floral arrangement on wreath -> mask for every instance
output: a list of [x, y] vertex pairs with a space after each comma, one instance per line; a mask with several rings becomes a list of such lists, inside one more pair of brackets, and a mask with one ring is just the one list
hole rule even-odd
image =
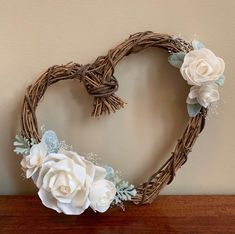
[[47, 207], [66, 214], [74, 214], [79, 215], [90, 206], [94, 211], [105, 212], [113, 203], [122, 207], [122, 201], [130, 200], [131, 196], [135, 196], [136, 192], [133, 185], [129, 185], [128, 182], [122, 180], [112, 167], [105, 165], [104, 167], [96, 165], [96, 158], [94, 157], [89, 160], [75, 152], [69, 149], [69, 148], [63, 141], [59, 141], [55, 132], [50, 130], [43, 132], [43, 134], [41, 142], [37, 144], [31, 143], [25, 138], [19, 135], [16, 136], [16, 140], [14, 144], [16, 146], [15, 151], [17, 153], [23, 154], [21, 165], [26, 175], [26, 179], [31, 178], [39, 189], [38, 194], [43, 204]]
[[210, 50], [206, 48], [200, 41], [194, 40], [192, 43], [193, 50], [187, 53], [183, 52], [174, 53], [169, 56], [169, 62], [174, 66], [180, 69], [181, 75], [187, 82], [191, 87], [186, 102], [189, 116], [192, 117], [196, 115], [201, 111], [201, 107], [207, 108], [213, 103], [214, 103], [220, 99], [219, 90], [218, 91], [219, 86], [223, 86], [225, 78], [223, 74], [225, 69], [225, 64], [222, 58], [218, 57]]
[[[137, 187], [122, 179], [119, 172], [114, 170], [111, 166], [98, 164], [95, 157], [83, 156], [75, 152], [62, 141], [59, 141], [55, 132], [51, 130], [47, 131], [43, 130], [40, 137], [37, 135], [38, 131], [35, 131], [37, 125], [34, 111], [40, 98], [33, 97], [34, 91], [31, 85], [27, 91], [23, 108], [22, 122], [23, 130], [21, 134], [16, 135], [16, 139], [14, 143], [16, 153], [22, 155], [21, 165], [25, 173], [27, 179], [31, 178], [39, 190], [38, 194], [43, 204], [47, 207], [61, 213], [72, 215], [80, 215], [89, 207], [98, 212], [104, 212], [114, 205], [121, 206], [124, 210], [124, 201], [132, 201], [137, 204], [142, 203], [150, 203], [167, 183], [171, 182], [177, 169], [185, 163], [187, 155], [199, 134], [204, 126], [204, 117], [205, 110], [220, 99], [219, 91], [219, 87], [224, 84], [224, 74], [225, 65], [223, 59], [219, 58], [210, 50], [204, 47], [202, 43], [195, 40], [191, 42], [186, 42], [181, 38], [162, 34], [156, 34], [148, 31], [148, 32], [134, 34], [127, 40], [113, 50], [113, 55], [109, 53], [107, 57], [100, 58], [101, 64], [95, 62], [92, 66], [83, 66], [75, 64], [63, 66], [61, 70], [49, 69], [39, 80], [40, 82], [44, 81], [53, 83], [51, 79], [70, 79], [85, 76], [84, 71], [94, 71], [96, 65], [100, 73], [101, 65], [104, 64], [108, 66], [108, 61], [112, 62], [112, 67], [114, 71], [115, 58], [118, 62], [122, 58], [117, 56], [117, 52], [126, 51], [126, 55], [140, 51], [141, 45], [145, 50], [144, 42], [149, 42], [149, 47], [158, 46], [158, 47], [167, 48], [170, 55], [168, 61], [175, 67], [179, 68], [182, 76], [191, 87], [186, 101], [188, 113], [190, 117], [190, 122], [183, 136], [179, 141], [170, 159], [146, 182]], [[95, 78], [93, 80], [87, 74], [86, 83], [82, 80], [90, 94], [95, 96], [95, 105], [105, 105], [102, 110], [104, 110], [108, 103], [113, 111], [122, 107], [122, 103], [112, 92], [108, 92], [104, 82], [99, 83], [95, 86], [100, 92], [98, 96], [92, 89], [91, 84], [97, 82]], [[34, 123], [30, 125], [33, 130], [26, 126], [26, 122], [24, 114], [28, 115], [31, 110]], [[116, 90], [116, 81], [112, 71], [110, 77], [110, 83]], [[132, 44], [132, 50], [126, 50], [128, 44]], [[41, 86], [36, 82], [37, 92]], [[30, 111], [24, 111], [26, 107], [30, 107]], [[30, 136], [34, 134], [35, 138]], [[198, 132], [197, 128], [201, 128]], [[155, 44], [152, 43], [156, 40]]]

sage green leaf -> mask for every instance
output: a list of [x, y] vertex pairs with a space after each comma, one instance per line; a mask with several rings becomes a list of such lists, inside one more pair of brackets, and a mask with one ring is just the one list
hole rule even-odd
[[225, 79], [224, 75], [222, 75], [218, 78], [219, 79], [215, 81], [219, 86], [223, 86], [225, 81]]
[[25, 155], [29, 154], [31, 146], [37, 143], [35, 139], [31, 138], [31, 140], [28, 139], [20, 134], [18, 134], [17, 136], [16, 134], [15, 140], [13, 144], [15, 147], [14, 151], [16, 154], [20, 154]]
[[200, 111], [202, 107], [199, 103], [195, 103], [197, 104], [187, 104], [187, 110], [190, 117], [195, 117], [199, 112], [200, 114]]
[[185, 54], [184, 52], [177, 52], [179, 53], [174, 53], [169, 56], [168, 59], [169, 63], [173, 66], [177, 68], [180, 68], [182, 65], [184, 60]]
[[131, 200], [133, 196], [135, 196], [137, 192], [135, 188], [134, 189], [134, 185], [130, 184], [126, 181], [121, 180], [119, 177], [119, 176], [116, 175], [113, 182], [114, 182], [116, 189], [116, 194], [113, 202], [115, 203], [113, 204], [122, 204], [123, 201], [126, 201]]
[[15, 147], [14, 152], [17, 154], [21, 154], [25, 155], [29, 153], [31, 145], [30, 146], [30, 141], [26, 138], [21, 135], [16, 135], [15, 140], [13, 144]]

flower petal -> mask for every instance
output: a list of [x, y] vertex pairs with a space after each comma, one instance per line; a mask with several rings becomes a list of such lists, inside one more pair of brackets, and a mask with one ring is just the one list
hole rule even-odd
[[44, 142], [40, 142], [40, 143], [33, 145], [30, 150], [30, 154], [32, 155], [39, 154], [43, 156], [46, 156], [47, 152], [47, 147], [45, 143]]
[[[83, 207], [83, 205], [87, 199], [88, 197], [88, 191], [87, 192], [84, 188], [83, 190], [79, 190], [73, 198], [72, 203], [73, 206], [78, 207]], [[88, 190], [88, 188], [86, 189]]]
[[190, 99], [194, 99], [198, 96], [199, 92], [199, 88], [201, 87], [198, 86], [193, 86], [190, 88], [190, 92], [188, 96]]
[[95, 166], [95, 170], [94, 181], [95, 182], [99, 180], [104, 179], [106, 177], [107, 173], [105, 169], [105, 168], [97, 166]]
[[55, 199], [53, 198], [51, 194], [42, 188], [38, 191], [38, 194], [44, 206], [45, 206], [58, 212], [59, 213], [61, 213], [61, 210], [57, 207], [57, 203]]
[[72, 203], [68, 204], [59, 202], [57, 202], [57, 206], [61, 209], [64, 214], [71, 215], [79, 215], [83, 213], [85, 209], [86, 208], [80, 207], [76, 207], [71, 204]]

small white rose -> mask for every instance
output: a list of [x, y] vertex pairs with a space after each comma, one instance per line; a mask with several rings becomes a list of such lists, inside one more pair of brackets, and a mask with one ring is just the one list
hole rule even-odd
[[86, 160], [75, 152], [63, 150], [58, 153], [52, 153], [48, 155], [42, 166], [37, 179], [36, 184], [39, 189], [38, 194], [43, 204], [47, 207], [66, 214], [73, 215], [78, 215], [84, 212], [84, 210], [88, 208], [90, 204], [89, 196], [89, 192], [92, 184], [95, 177], [99, 178], [101, 176], [102, 178], [105, 171], [105, 169], [94, 165], [94, 164]]
[[212, 51], [206, 48], [200, 48], [202, 49], [193, 50], [188, 53], [185, 55], [183, 63], [180, 69], [180, 71], [183, 77], [188, 83], [189, 85], [193, 85], [200, 86], [208, 82], [214, 81], [218, 80], [221, 75], [223, 74], [225, 67], [224, 61], [220, 58], [215, 55]]
[[218, 90], [218, 85], [214, 83], [211, 83], [200, 86], [192, 86], [186, 102], [189, 104], [194, 104], [198, 103], [202, 106], [206, 108], [213, 102], [217, 101], [220, 98]]
[[21, 160], [21, 165], [24, 171], [26, 171], [26, 178], [29, 178], [34, 175], [42, 164], [47, 154], [47, 147], [45, 143], [41, 142], [38, 144], [36, 144], [31, 147], [29, 155], [23, 157], [22, 162]]
[[89, 196], [91, 203], [91, 207], [94, 211], [105, 212], [110, 206], [114, 198], [116, 193], [116, 189], [114, 184], [112, 182], [105, 179], [101, 179], [96, 181], [92, 184]]

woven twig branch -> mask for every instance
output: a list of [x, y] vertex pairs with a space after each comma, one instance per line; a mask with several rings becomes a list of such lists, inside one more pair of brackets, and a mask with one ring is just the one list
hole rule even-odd
[[[118, 88], [118, 83], [116, 79], [113, 75], [115, 67], [119, 61], [130, 54], [136, 53], [150, 47], [159, 47], [173, 53], [182, 51], [185, 52], [192, 50], [191, 44], [181, 39], [172, 37], [171, 35], [154, 33], [150, 31], [133, 34], [125, 41], [109, 51], [107, 55], [98, 57], [94, 63], [83, 65], [75, 63], [69, 63], [65, 65], [56, 65], [49, 68], [45, 73], [40, 76], [36, 82], [27, 88], [22, 108], [21, 122], [22, 126], [22, 134], [29, 140], [33, 138], [40, 143], [40, 136], [38, 128], [36, 113], [36, 109], [39, 102], [44, 95], [48, 87], [62, 80], [76, 79], [83, 83], [88, 93], [94, 97], [94, 104], [92, 115], [95, 117], [113, 112], [123, 107], [125, 102], [115, 94]], [[183, 135], [178, 142], [171, 156], [164, 165], [145, 182], [137, 187], [137, 194], [133, 199], [134, 204], [145, 203], [151, 203], [165, 185], [170, 183], [173, 179], [176, 171], [186, 162], [188, 153], [190, 152], [194, 143], [205, 124], [206, 109], [202, 108], [201, 112], [196, 116], [190, 119]]]

